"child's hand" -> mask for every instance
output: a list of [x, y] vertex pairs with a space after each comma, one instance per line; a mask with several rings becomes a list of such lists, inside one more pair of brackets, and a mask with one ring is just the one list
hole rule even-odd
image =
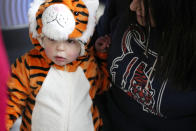
[[101, 52], [106, 52], [109, 47], [111, 41], [109, 36], [107, 35], [103, 36], [102, 36], [97, 39], [95, 43], [95, 47], [96, 51]]

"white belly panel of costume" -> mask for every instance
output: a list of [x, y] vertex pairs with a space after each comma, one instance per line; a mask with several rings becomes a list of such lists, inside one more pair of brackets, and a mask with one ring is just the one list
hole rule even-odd
[[89, 94], [90, 85], [81, 67], [80, 67], [74, 72], [69, 72], [58, 70], [53, 67], [51, 67], [43, 84], [39, 92], [36, 97], [36, 101], [35, 106], [33, 110], [32, 117], [32, 131], [94, 131], [94, 127], [93, 122], [91, 111], [92, 101]]

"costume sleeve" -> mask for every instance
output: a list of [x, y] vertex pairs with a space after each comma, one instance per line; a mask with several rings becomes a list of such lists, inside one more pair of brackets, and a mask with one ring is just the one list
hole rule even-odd
[[107, 67], [107, 61], [106, 63], [107, 57], [107, 53], [97, 52], [96, 52], [95, 56], [98, 63], [99, 68], [98, 75], [99, 78], [97, 78], [101, 80], [100, 82], [99, 80], [98, 86], [99, 84], [100, 89], [99, 87], [98, 94], [102, 94], [101, 93], [108, 90], [109, 88], [110, 82], [109, 77], [109, 73]]
[[24, 109], [26, 104], [26, 100], [28, 95], [29, 77], [29, 72], [25, 65], [26, 61], [25, 56], [24, 56], [17, 58], [14, 64], [12, 64], [11, 69], [11, 76], [8, 81], [7, 83], [8, 89], [8, 96], [6, 112], [6, 129], [9, 130], [13, 125], [13, 124], [17, 118], [21, 115]]

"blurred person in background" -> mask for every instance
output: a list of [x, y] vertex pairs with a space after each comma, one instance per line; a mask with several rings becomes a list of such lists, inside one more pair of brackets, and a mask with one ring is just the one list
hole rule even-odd
[[0, 62], [0, 131], [4, 131], [5, 129], [5, 116], [6, 100], [6, 90], [7, 92], [6, 88], [6, 84], [9, 74], [9, 65], [7, 57], [7, 55], [4, 45], [1, 32], [1, 27], [0, 29], [0, 59], [1, 57]]

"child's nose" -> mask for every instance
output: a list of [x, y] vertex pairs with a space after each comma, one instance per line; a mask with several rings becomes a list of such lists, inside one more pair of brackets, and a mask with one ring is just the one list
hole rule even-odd
[[56, 48], [58, 52], [59, 51], [65, 51], [65, 44], [63, 43], [58, 43]]

